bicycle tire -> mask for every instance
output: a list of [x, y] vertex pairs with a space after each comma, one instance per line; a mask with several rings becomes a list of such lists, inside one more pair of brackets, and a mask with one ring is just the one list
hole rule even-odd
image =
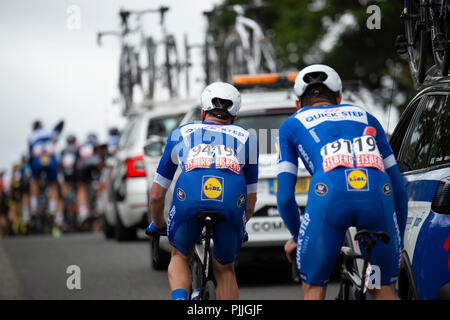
[[157, 47], [156, 46], [155, 42], [152, 37], [147, 37], [146, 40], [147, 63], [147, 69], [146, 67], [147, 75], [147, 91], [146, 95], [148, 99], [153, 99], [154, 95], [154, 91], [156, 78], [156, 73], [157, 73], [155, 60]]
[[202, 286], [202, 275], [201, 264], [198, 257], [194, 253], [194, 255], [190, 263], [191, 276], [192, 280], [192, 290], [201, 288]]
[[209, 85], [211, 83], [220, 79], [220, 70], [217, 52], [215, 46], [213, 42], [213, 38], [206, 36], [203, 51], [204, 49], [204, 59], [205, 81], [205, 85]]
[[[417, 90], [423, 83], [425, 78], [427, 51], [429, 43], [429, 32], [426, 31], [426, 27], [422, 26], [420, 32], [417, 28], [416, 19], [410, 18], [405, 18], [405, 31], [409, 64], [410, 71], [414, 86]], [[422, 6], [419, 7], [418, 1], [408, 1], [408, 15], [418, 17], [421, 19], [426, 16], [426, 9]], [[420, 39], [415, 39], [418, 35]], [[415, 33], [419, 31], [419, 34]]]
[[261, 63], [259, 67], [260, 72], [268, 72], [273, 73], [277, 72], [276, 59], [275, 50], [269, 38], [265, 37], [261, 40], [260, 45], [262, 54], [262, 58]]
[[131, 54], [130, 49], [127, 45], [122, 50], [120, 59], [119, 78], [119, 91], [121, 95], [124, 102], [124, 106], [125, 108], [124, 113], [126, 114], [131, 108], [132, 103], [133, 99], [133, 79], [131, 63]]
[[241, 39], [236, 31], [231, 31], [224, 41], [224, 54], [222, 66], [221, 78], [225, 81], [231, 81], [232, 76], [238, 74], [245, 74], [249, 73], [248, 67], [246, 62], [244, 48]]
[[176, 44], [175, 39], [173, 35], [168, 35], [165, 41], [165, 64], [166, 72], [167, 80], [166, 78], [167, 83], [166, 83], [169, 93], [170, 97], [173, 98], [178, 96], [178, 90], [180, 82], [179, 76], [180, 74], [180, 66]]
[[450, 25], [448, 19], [450, 14], [447, 4], [446, 11], [444, 17], [433, 17], [432, 22], [435, 29], [436, 37], [431, 39], [432, 44], [433, 56], [435, 63], [439, 69], [442, 76], [447, 76], [450, 63], [450, 46], [449, 42], [450, 38]]

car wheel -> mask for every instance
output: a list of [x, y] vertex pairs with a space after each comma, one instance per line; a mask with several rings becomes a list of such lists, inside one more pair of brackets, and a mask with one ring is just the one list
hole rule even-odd
[[105, 215], [102, 215], [102, 229], [106, 239], [110, 239], [114, 238], [115, 234], [115, 230], [114, 227], [109, 224], [106, 219]]
[[128, 228], [123, 225], [119, 215], [118, 212], [116, 205], [115, 206], [116, 221], [115, 226], [115, 239], [118, 241], [126, 241], [135, 240], [136, 238], [136, 229], [132, 227]]

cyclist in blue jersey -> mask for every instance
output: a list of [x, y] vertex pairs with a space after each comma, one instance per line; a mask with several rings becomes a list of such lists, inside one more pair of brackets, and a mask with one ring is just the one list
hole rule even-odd
[[[256, 200], [258, 173], [258, 146], [256, 137], [243, 128], [233, 124], [240, 108], [241, 98], [237, 89], [228, 83], [216, 82], [206, 87], [201, 95], [202, 121], [185, 124], [174, 130], [169, 137], [162, 157], [158, 166], [150, 194], [150, 211], [153, 220], [147, 231], [167, 229], [169, 240], [172, 246], [172, 255], [168, 270], [168, 276], [173, 299], [186, 299], [191, 282], [188, 264], [193, 248], [201, 233], [203, 226], [195, 219], [195, 215], [201, 211], [217, 211], [224, 215], [226, 220], [215, 225], [213, 232], [214, 250], [213, 269], [217, 284], [217, 299], [238, 299], [238, 289], [234, 267], [234, 262], [245, 236], [245, 225], [253, 213]], [[179, 165], [182, 171], [176, 182], [172, 204], [166, 226], [163, 214], [165, 196]]]
[[60, 134], [64, 126], [64, 121], [60, 121], [52, 130], [44, 129], [41, 122], [38, 120], [32, 124], [32, 132], [29, 138], [29, 157], [32, 176], [30, 187], [30, 212], [34, 215], [38, 209], [39, 183], [39, 178], [42, 173], [46, 171], [49, 190], [49, 212], [54, 215], [56, 213], [59, 196], [57, 181], [58, 165], [55, 147]]
[[[302, 289], [304, 299], [324, 299], [328, 280], [341, 248], [348, 227], [353, 226], [371, 231], [385, 231], [391, 236], [389, 244], [379, 243], [374, 249], [370, 264], [379, 266], [381, 273], [381, 286], [379, 290], [374, 289], [369, 292], [374, 299], [397, 299], [394, 286], [398, 276], [401, 257], [402, 242], [407, 216], [407, 195], [397, 163], [380, 123], [370, 114], [360, 107], [348, 104], [340, 104], [342, 97], [342, 82], [336, 71], [326, 65], [311, 65], [300, 71], [295, 80], [294, 90], [298, 98], [296, 105], [298, 110], [281, 125], [277, 138], [278, 150], [278, 185], [277, 202], [280, 213], [293, 238], [285, 243], [285, 250], [289, 260], [292, 253], [297, 250], [297, 265], [303, 282]], [[298, 158], [302, 160], [306, 168], [312, 176], [308, 193], [308, 200], [301, 224], [299, 210], [295, 200], [295, 185], [297, 180]]]

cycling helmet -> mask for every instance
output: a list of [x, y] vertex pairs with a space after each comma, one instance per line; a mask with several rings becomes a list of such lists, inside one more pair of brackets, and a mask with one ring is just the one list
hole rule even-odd
[[119, 135], [119, 129], [115, 127], [113, 127], [109, 129], [109, 134], [110, 136], [114, 136]]
[[89, 133], [87, 137], [87, 140], [90, 142], [94, 143], [94, 144], [98, 142], [98, 139], [96, 134], [94, 133]]
[[333, 92], [341, 94], [342, 92], [342, 82], [337, 72], [329, 66], [321, 64], [316, 64], [303, 68], [298, 74], [295, 81], [294, 88], [295, 94], [300, 97], [304, 94], [306, 90], [310, 85], [319, 83], [324, 85]]
[[222, 109], [227, 110], [230, 115], [235, 116], [238, 114], [241, 104], [241, 96], [239, 92], [233, 85], [223, 82], [216, 82], [207, 86], [204, 90], [201, 95], [201, 106], [204, 111], [209, 111], [215, 109]]
[[69, 134], [66, 138], [66, 142], [70, 144], [72, 144], [76, 142], [76, 136], [72, 134]]

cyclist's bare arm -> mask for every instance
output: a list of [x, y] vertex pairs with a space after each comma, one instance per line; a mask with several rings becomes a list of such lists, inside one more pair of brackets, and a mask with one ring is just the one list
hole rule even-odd
[[150, 193], [150, 212], [152, 220], [154, 223], [155, 227], [159, 228], [163, 227], [166, 223], [164, 218], [164, 214], [165, 198], [167, 191], [168, 190], [156, 182], [155, 181], [152, 185]]

